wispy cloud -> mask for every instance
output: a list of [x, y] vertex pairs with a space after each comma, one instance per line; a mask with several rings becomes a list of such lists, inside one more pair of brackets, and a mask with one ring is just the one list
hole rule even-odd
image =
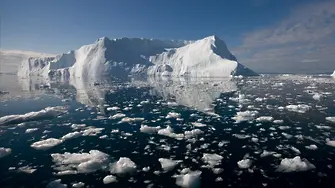
[[323, 2], [314, 3], [293, 9], [289, 16], [280, 22], [272, 26], [244, 34], [242, 45], [232, 50], [241, 62], [254, 69], [261, 72], [322, 72], [326, 71], [331, 72], [335, 67], [335, 18], [335, 1], [321, 1]]

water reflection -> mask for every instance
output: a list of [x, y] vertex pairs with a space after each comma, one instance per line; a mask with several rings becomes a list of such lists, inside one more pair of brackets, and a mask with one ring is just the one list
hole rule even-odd
[[[167, 101], [176, 102], [177, 104], [201, 111], [211, 111], [213, 102], [223, 93], [233, 92], [237, 90], [237, 84], [229, 78], [212, 79], [206, 78], [183, 78], [155, 77], [141, 77], [139, 78], [132, 78], [120, 80], [116, 79], [106, 79], [93, 82], [88, 82], [78, 79], [72, 79], [65, 81], [56, 81], [44, 80], [33, 78], [22, 80], [20, 82], [22, 90], [36, 91], [39, 90], [52, 90], [57, 94], [72, 93], [72, 97], [77, 101], [88, 106], [102, 106], [107, 103], [106, 98], [107, 95], [132, 87], [139, 88], [148, 88], [150, 95], [151, 95], [160, 97]], [[65, 89], [68, 92], [64, 92]]]

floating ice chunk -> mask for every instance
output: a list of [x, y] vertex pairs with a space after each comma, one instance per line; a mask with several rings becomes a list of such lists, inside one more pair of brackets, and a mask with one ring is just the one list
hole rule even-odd
[[269, 116], [260, 116], [262, 117], [258, 117], [256, 120], [256, 121], [261, 122], [271, 122], [275, 119], [273, 117]]
[[285, 158], [281, 160], [281, 162], [276, 171], [281, 172], [287, 173], [290, 172], [307, 171], [313, 169], [315, 169], [315, 166], [306, 159], [302, 159], [298, 156], [297, 156], [293, 158]]
[[320, 99], [324, 96], [322, 94], [316, 93], [315, 93], [312, 98], [315, 100], [322, 100]]
[[12, 153], [12, 149], [8, 148], [0, 147], [0, 159], [9, 155]]
[[185, 138], [186, 138], [189, 139], [187, 138], [197, 137], [199, 135], [203, 134], [204, 132], [199, 129], [194, 129], [190, 131], [186, 131], [184, 132]]
[[140, 131], [144, 133], [156, 133], [162, 128], [160, 126], [154, 127], [149, 126], [145, 125], [141, 125]]
[[85, 186], [85, 183], [81, 182], [77, 182], [79, 183], [73, 183], [72, 186], [74, 188], [80, 188]]
[[231, 135], [239, 139], [244, 139], [252, 137], [249, 135], [238, 134], [235, 134]]
[[204, 162], [208, 164], [212, 167], [219, 165], [220, 165], [223, 158], [221, 155], [215, 154], [204, 153], [202, 159]]
[[107, 109], [105, 110], [110, 111], [116, 111], [120, 109], [119, 107], [115, 106], [113, 107], [107, 107]]
[[200, 187], [201, 183], [201, 171], [194, 171], [183, 175], [179, 175], [175, 176], [176, 178], [176, 185], [177, 185], [184, 188], [196, 188]]
[[116, 176], [110, 175], [108, 175], [103, 178], [103, 182], [104, 184], [108, 184], [112, 183], [117, 182], [117, 180]]
[[46, 188], [67, 188], [67, 185], [66, 184], [62, 184], [61, 181], [61, 179], [57, 179], [57, 180], [52, 181], [47, 184]]
[[276, 154], [276, 152], [268, 151], [264, 150], [260, 156], [261, 157], [263, 158], [264, 157], [270, 156], [274, 154]]
[[281, 130], [286, 130], [291, 128], [288, 126], [279, 126], [278, 128]]
[[135, 172], [137, 167], [135, 163], [130, 159], [126, 157], [120, 157], [118, 161], [116, 163], [112, 164], [110, 168], [110, 172], [113, 174], [130, 174]]
[[196, 127], [206, 127], [207, 125], [202, 123], [196, 122], [192, 122], [192, 125]]
[[38, 130], [38, 128], [28, 128], [30, 129], [26, 129], [25, 133], [30, 133], [34, 132]]
[[288, 139], [290, 139], [294, 136], [283, 132], [282, 134], [281, 132], [282, 135]]
[[166, 119], [176, 118], [180, 118], [181, 116], [181, 114], [179, 113], [173, 112], [169, 112], [166, 117]]
[[63, 140], [63, 141], [71, 139], [76, 138], [82, 135], [82, 133], [80, 132], [74, 131], [76, 132], [72, 132], [67, 134], [63, 136], [62, 136], [61, 140]]
[[315, 145], [313, 144], [312, 145], [306, 146], [305, 147], [305, 148], [311, 150], [315, 150], [319, 148]]
[[86, 127], [86, 124], [73, 124], [72, 123], [71, 128], [75, 130], [82, 129]]
[[109, 117], [109, 119], [118, 119], [123, 118], [127, 115], [120, 113], [118, 113], [114, 115]]
[[326, 144], [330, 146], [335, 147], [335, 140], [326, 139]]
[[36, 143], [31, 144], [31, 148], [32, 147], [37, 150], [46, 150], [51, 148], [62, 143], [64, 141], [59, 139], [53, 138], [48, 138], [48, 139], [35, 142]]
[[173, 129], [169, 126], [168, 126], [164, 129], [160, 129], [158, 132], [159, 135], [167, 136], [173, 138], [178, 139], [176, 140], [180, 140], [184, 139], [184, 134], [178, 134], [174, 133]]
[[63, 173], [69, 171], [73, 171], [76, 173], [89, 173], [94, 172], [101, 169], [106, 169], [109, 163], [109, 158], [108, 154], [106, 154], [100, 151], [96, 150], [92, 150], [88, 152], [90, 153], [72, 153], [66, 152], [63, 154], [57, 153], [51, 154], [52, 159], [55, 164], [55, 165], [54, 169], [60, 173]]
[[281, 124], [285, 121], [281, 120], [274, 120], [273, 123], [276, 124]]
[[0, 118], [0, 125], [5, 124], [16, 124], [29, 121], [34, 121], [44, 119], [49, 119], [54, 118], [66, 112], [67, 110], [67, 108], [62, 106], [57, 106], [55, 107], [48, 107], [39, 111], [26, 113], [27, 114], [17, 115], [12, 115], [4, 116]]
[[81, 132], [83, 136], [96, 136], [102, 132], [103, 129], [104, 131], [104, 128], [88, 127], [88, 128], [82, 131]]
[[326, 117], [326, 120], [331, 122], [334, 123], [335, 123], [335, 117]]
[[164, 158], [159, 158], [158, 161], [160, 162], [161, 166], [164, 171], [170, 171], [174, 169], [178, 164], [182, 162], [181, 160], [175, 160]]
[[144, 121], [144, 118], [133, 118], [125, 117], [123, 118], [122, 118], [120, 122], [124, 123], [128, 123], [137, 122]]
[[323, 129], [330, 130], [332, 128], [329, 126], [323, 126], [315, 125], [315, 127], [319, 129]]
[[301, 154], [300, 150], [292, 146], [291, 149], [293, 151], [298, 154]]
[[19, 167], [17, 170], [17, 172], [22, 172], [23, 173], [30, 174], [34, 173], [37, 169], [30, 166], [21, 166], [23, 167]]
[[237, 162], [239, 168], [243, 169], [247, 169], [248, 168], [252, 165], [252, 160], [248, 159], [243, 159]]
[[143, 166], [142, 171], [146, 172], [150, 171], [150, 167], [148, 166], [149, 167], [144, 167]]
[[304, 113], [308, 111], [311, 107], [307, 105], [303, 104], [299, 104], [297, 105], [290, 105], [286, 106], [286, 109], [290, 111], [301, 113]]
[[238, 123], [246, 121], [250, 121], [254, 119], [256, 115], [257, 117], [258, 113], [257, 111], [244, 111], [242, 112], [237, 112], [237, 115], [236, 116], [231, 119], [233, 119], [237, 122], [235, 123]]

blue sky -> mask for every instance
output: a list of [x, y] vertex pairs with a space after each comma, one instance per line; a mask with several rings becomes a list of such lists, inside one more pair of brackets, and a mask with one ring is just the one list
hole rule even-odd
[[[267, 69], [268, 62], [273, 63], [284, 56], [285, 62], [298, 62], [314, 66], [316, 62], [322, 63], [322, 70], [330, 69], [332, 64], [335, 70], [335, 61], [330, 62], [334, 55], [335, 7], [335, 0], [208, 0], [204, 1], [198, 0], [189, 1], [173, 0], [166, 1], [156, 0], [65, 0], [50, 1], [46, 0], [0, 0], [1, 22], [1, 49], [26, 50], [55, 54], [75, 49], [85, 44], [91, 43], [101, 36], [107, 36], [111, 38], [124, 37], [139, 37], [169, 39], [198, 39], [215, 34], [224, 40], [240, 61], [248, 66], [264, 71], [271, 72], [271, 69]], [[285, 63], [277, 62], [283, 65], [278, 65], [277, 69], [285, 69]], [[317, 48], [323, 53], [315, 54], [310, 52]], [[292, 69], [299, 68], [298, 64]]]

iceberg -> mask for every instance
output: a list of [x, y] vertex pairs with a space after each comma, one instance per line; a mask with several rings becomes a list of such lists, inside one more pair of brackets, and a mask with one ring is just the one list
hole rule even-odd
[[332, 75], [331, 73], [331, 76], [335, 78], [335, 69]]
[[92, 44], [86, 45], [76, 50], [61, 54], [54, 57], [30, 58], [22, 62], [17, 73], [19, 77], [39, 76], [49, 78], [66, 79], [75, 77], [88, 81], [93, 81], [98, 80], [104, 77], [126, 77], [131, 74], [140, 74], [160, 76], [179, 76], [202, 77], [227, 77], [240, 75], [247, 76], [252, 76], [257, 74], [240, 64], [237, 60], [235, 56], [230, 53], [225, 43], [216, 36], [211, 36], [195, 41], [186, 41], [164, 40], [136, 38], [122, 38], [110, 40], [106, 37], [99, 38]]

